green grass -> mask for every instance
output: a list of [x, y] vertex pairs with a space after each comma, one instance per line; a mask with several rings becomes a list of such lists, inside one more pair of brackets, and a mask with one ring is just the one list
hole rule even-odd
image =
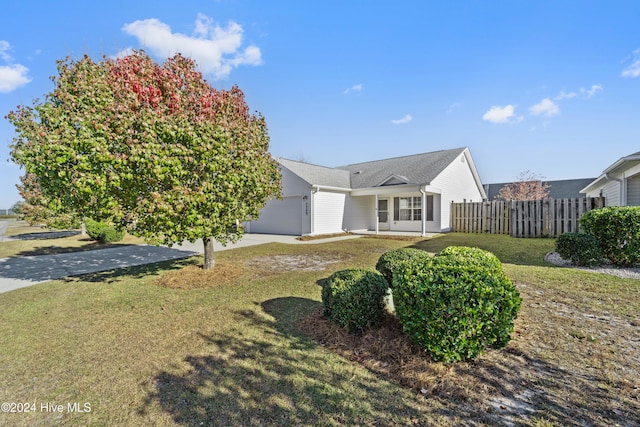
[[[525, 300], [513, 342], [502, 352], [493, 351], [476, 363], [459, 365], [453, 379], [477, 378], [477, 383], [490, 388], [479, 396], [485, 401], [495, 393], [515, 396], [523, 387], [530, 391], [534, 412], [515, 417], [516, 425], [546, 425], [611, 424], [620, 410], [620, 424], [638, 422], [639, 404], [631, 398], [638, 383], [629, 354], [606, 354], [607, 348], [619, 350], [615, 325], [605, 330], [616, 343], [615, 347], [591, 329], [590, 318], [572, 316], [570, 323], [550, 314], [556, 309], [637, 322], [640, 303], [639, 282], [554, 267], [541, 260], [545, 252], [553, 249], [553, 240], [523, 240], [497, 236], [451, 234], [420, 243], [366, 238], [314, 245], [272, 244], [219, 252], [216, 260], [245, 265], [240, 278], [194, 290], [168, 289], [153, 283], [161, 274], [203, 261], [197, 258], [96, 274], [36, 285], [0, 295], [0, 402], [36, 402], [38, 411], [26, 414], [0, 413], [0, 425], [222, 425], [446, 425], [491, 424], [504, 419], [488, 405], [435, 394], [425, 396], [335, 354], [296, 331], [296, 322], [320, 308], [320, 287], [317, 283], [334, 271], [349, 267], [372, 267], [385, 250], [412, 245], [434, 252], [451, 244], [478, 246], [495, 251], [523, 294]], [[340, 258], [346, 260], [319, 271], [297, 271], [285, 268], [267, 273], [252, 267], [254, 261], [274, 254]], [[40, 404], [48, 402], [65, 405], [69, 402], [91, 403], [91, 413], [55, 413], [39, 411]], [[597, 334], [596, 341], [579, 338]]]

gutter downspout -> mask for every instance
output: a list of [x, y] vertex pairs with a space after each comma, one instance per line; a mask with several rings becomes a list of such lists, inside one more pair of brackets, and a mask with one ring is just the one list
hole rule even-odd
[[[620, 206], [626, 206], [627, 203], [625, 195], [624, 186], [624, 181], [623, 179], [615, 178], [611, 176], [607, 173], [605, 173], [605, 179], [612, 181], [615, 181], [619, 183], [619, 193], [620, 201], [619, 199]], [[624, 200], [624, 205], [623, 203]]]
[[375, 195], [375, 214], [376, 212], [375, 219], [375, 234], [378, 235], [379, 233], [379, 211], [378, 213], [379, 207], [379, 200], [377, 192]]
[[426, 190], [425, 186], [421, 186], [420, 188], [420, 192], [422, 196], [421, 199], [422, 210], [421, 219], [421, 225], [422, 227], [421, 232], [421, 236], [425, 238], [426, 232]]

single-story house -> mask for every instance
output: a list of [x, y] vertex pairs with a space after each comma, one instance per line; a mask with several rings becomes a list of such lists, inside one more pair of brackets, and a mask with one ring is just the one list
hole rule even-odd
[[328, 234], [349, 231], [402, 231], [423, 233], [447, 231], [451, 230], [450, 207], [451, 202], [480, 201], [487, 197], [468, 148], [458, 148], [354, 164], [333, 168], [320, 166], [287, 159], [277, 159], [281, 167], [283, 199], [269, 200], [261, 212], [259, 219], [245, 224], [246, 232], [297, 235], [311, 235]]
[[640, 152], [637, 152], [621, 158], [605, 169], [601, 175], [581, 190], [588, 197], [594, 197], [605, 196], [605, 206], [636, 206], [640, 205]]

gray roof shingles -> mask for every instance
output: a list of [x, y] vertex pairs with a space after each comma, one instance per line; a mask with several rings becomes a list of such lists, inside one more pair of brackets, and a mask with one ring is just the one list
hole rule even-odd
[[358, 189], [378, 186], [392, 176], [399, 177], [409, 184], [428, 184], [434, 179], [466, 149], [464, 148], [451, 149], [399, 157], [347, 165], [334, 168], [325, 167], [281, 158], [277, 159], [280, 164], [290, 170], [310, 184], [344, 188]]

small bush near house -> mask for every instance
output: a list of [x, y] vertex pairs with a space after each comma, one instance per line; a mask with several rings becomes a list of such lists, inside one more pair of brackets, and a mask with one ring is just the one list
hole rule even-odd
[[402, 263], [408, 261], [419, 263], [423, 261], [427, 261], [432, 257], [425, 251], [420, 249], [410, 248], [399, 248], [401, 249], [396, 249], [385, 252], [379, 259], [376, 264], [376, 270], [382, 274], [387, 281], [390, 287], [393, 288], [393, 271]]
[[557, 237], [555, 249], [558, 254], [564, 259], [570, 260], [574, 265], [583, 266], [591, 266], [601, 264], [603, 256], [597, 240], [594, 236], [584, 233], [565, 233]]
[[333, 273], [323, 284], [322, 294], [323, 314], [334, 323], [347, 329], [351, 334], [360, 334], [369, 327], [378, 325], [381, 321], [384, 314], [384, 297], [388, 288], [388, 284], [382, 275], [376, 271], [364, 269], [348, 269]]
[[521, 302], [519, 293], [504, 272], [498, 259], [492, 253], [476, 248], [453, 247], [446, 248], [435, 256], [431, 262], [420, 267], [410, 263], [401, 264], [395, 276], [394, 300], [397, 316], [410, 340], [427, 351], [434, 360], [449, 363], [457, 361], [474, 359], [487, 347], [500, 348], [508, 343]]
[[585, 232], [594, 236], [598, 243], [604, 257], [619, 266], [631, 266], [640, 262], [640, 207], [606, 207], [589, 211], [581, 217], [580, 224]]
[[125, 231], [98, 221], [87, 218], [85, 221], [85, 225], [87, 233], [91, 239], [99, 241], [103, 243], [108, 243], [120, 241], [124, 238]]

